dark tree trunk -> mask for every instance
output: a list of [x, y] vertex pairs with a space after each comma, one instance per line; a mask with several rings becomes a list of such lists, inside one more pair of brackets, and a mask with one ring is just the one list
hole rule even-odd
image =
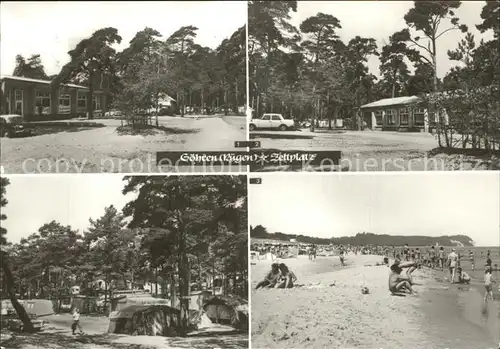
[[185, 231], [185, 227], [182, 221], [182, 215], [179, 211], [178, 216], [180, 222], [179, 225], [179, 277], [180, 299], [180, 333], [179, 333], [181, 337], [186, 337], [188, 332], [189, 318], [189, 273], [190, 275], [188, 257], [186, 251]]
[[2, 268], [4, 273], [6, 286], [10, 301], [16, 312], [19, 318], [23, 322], [24, 331], [31, 333], [35, 331], [32, 323], [25, 309], [18, 301], [16, 297], [15, 291], [14, 278], [8, 262], [8, 257], [6, 253], [2, 253]]

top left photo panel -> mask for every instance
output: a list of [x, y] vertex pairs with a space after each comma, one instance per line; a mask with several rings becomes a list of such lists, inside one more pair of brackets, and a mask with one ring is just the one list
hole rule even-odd
[[0, 118], [1, 174], [78, 173], [195, 173], [246, 172], [248, 167], [238, 160], [248, 151], [247, 112], [247, 49], [247, 4], [241, 1], [95, 2], [2, 2], [1, 7], [0, 67], [1, 71]]

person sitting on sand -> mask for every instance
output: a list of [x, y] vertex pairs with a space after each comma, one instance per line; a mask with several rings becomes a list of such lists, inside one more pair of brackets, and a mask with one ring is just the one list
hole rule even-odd
[[456, 253], [454, 248], [453, 248], [451, 253], [448, 256], [448, 264], [450, 275], [450, 282], [453, 283], [454, 283], [458, 261], [458, 256]]
[[294, 284], [297, 279], [294, 273], [291, 271], [289, 269], [284, 263], [279, 264], [279, 269], [281, 274], [280, 281], [276, 284], [275, 288], [292, 288]]
[[275, 286], [280, 278], [280, 273], [279, 264], [275, 263], [274, 262], [271, 266], [271, 270], [267, 275], [264, 280], [260, 282], [257, 284], [256, 289], [263, 288], [270, 288], [275, 287]]
[[458, 282], [464, 284], [469, 284], [471, 280], [470, 276], [465, 272], [463, 271], [461, 267], [458, 267], [457, 270], [458, 278]]
[[402, 263], [398, 260], [394, 260], [396, 261], [390, 267], [391, 271], [389, 277], [389, 289], [392, 294], [399, 294], [407, 292], [413, 293], [412, 287], [410, 282], [407, 277], [402, 277], [401, 273], [404, 268], [416, 267], [416, 263], [410, 262]]

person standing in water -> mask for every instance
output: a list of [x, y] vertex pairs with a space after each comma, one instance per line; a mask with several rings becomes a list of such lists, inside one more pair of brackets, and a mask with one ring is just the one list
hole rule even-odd
[[469, 260], [471, 264], [471, 268], [473, 272], [475, 269], [475, 255], [473, 251], [471, 250], [469, 250]]
[[453, 283], [454, 283], [458, 261], [458, 256], [455, 249], [453, 248], [451, 253], [448, 256], [448, 264], [450, 275], [450, 282]]
[[446, 261], [444, 248], [442, 246], [439, 248], [438, 255], [439, 261], [439, 265], [441, 269], [441, 271], [444, 271], [444, 268]]
[[496, 283], [496, 281], [492, 279], [491, 267], [486, 266], [485, 271], [485, 278], [484, 276], [485, 289], [484, 302], [486, 303], [488, 299], [489, 296], [491, 300], [494, 300], [492, 287], [492, 283]]

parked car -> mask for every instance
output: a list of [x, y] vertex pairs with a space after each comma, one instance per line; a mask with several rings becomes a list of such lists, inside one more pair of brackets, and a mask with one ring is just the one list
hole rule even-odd
[[104, 114], [105, 117], [116, 118], [120, 118], [122, 116], [122, 112], [118, 110], [114, 109], [112, 109]]
[[21, 115], [15, 114], [10, 114], [6, 115], [0, 115], [0, 136], [5, 137], [27, 136], [31, 135], [32, 132], [30, 128], [27, 127], [24, 119]]
[[266, 113], [268, 114], [263, 114], [262, 118], [258, 119], [251, 119], [249, 126], [250, 132], [259, 128], [264, 129], [279, 129], [280, 131], [284, 131], [295, 128], [295, 123], [293, 119], [286, 119], [280, 114], [276, 114]]

